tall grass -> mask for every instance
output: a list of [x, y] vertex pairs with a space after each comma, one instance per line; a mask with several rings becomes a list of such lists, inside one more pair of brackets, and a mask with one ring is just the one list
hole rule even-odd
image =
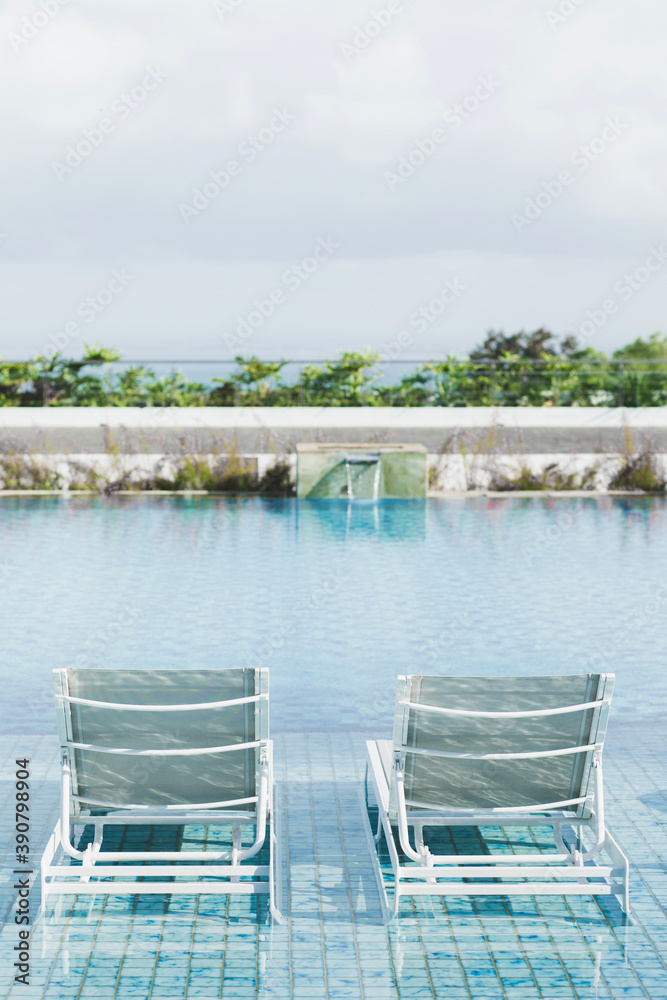
[[645, 437], [639, 449], [635, 444], [630, 431], [626, 425], [625, 434], [625, 444], [620, 466], [611, 477], [608, 489], [650, 492], [663, 492], [667, 486], [664, 470], [664, 453], [657, 451], [653, 438]]
[[189, 452], [186, 442], [181, 442], [181, 451], [175, 455], [161, 457], [152, 471], [139, 468], [118, 447], [114, 439], [108, 438], [106, 451], [107, 461], [103, 467], [96, 467], [78, 457], [64, 456], [58, 461], [58, 470], [41, 456], [30, 452], [7, 452], [0, 455], [0, 490], [44, 490], [55, 491], [64, 489], [103, 494], [146, 491], [200, 491], [220, 493], [251, 493], [282, 497], [293, 496], [296, 491], [288, 458], [279, 458], [260, 477], [256, 461], [240, 455], [235, 444], [227, 446], [221, 440], [211, 445], [212, 451], [205, 454]]

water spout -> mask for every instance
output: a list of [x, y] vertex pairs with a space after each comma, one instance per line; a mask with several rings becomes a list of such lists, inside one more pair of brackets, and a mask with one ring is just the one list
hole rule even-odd
[[[372, 499], [375, 503], [379, 497], [379, 493], [381, 470], [380, 453], [348, 453], [345, 458], [345, 465], [348, 499]], [[367, 474], [373, 467], [372, 492], [367, 490], [369, 478]]]
[[304, 442], [297, 445], [297, 496], [305, 498], [377, 503], [380, 499], [425, 498], [427, 482], [426, 466], [427, 450], [423, 445], [376, 442], [365, 444], [355, 442], [327, 443]]

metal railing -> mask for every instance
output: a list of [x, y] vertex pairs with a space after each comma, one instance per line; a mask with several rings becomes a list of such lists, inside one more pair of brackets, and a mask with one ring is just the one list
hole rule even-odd
[[[109, 362], [87, 368], [85, 372], [116, 383], [130, 367], [144, 369], [139, 381], [147, 400], [134, 405], [152, 405], [149, 383], [179, 371], [187, 385], [200, 386], [210, 405], [372, 405], [407, 406], [431, 405], [452, 406], [552, 405], [623, 406], [667, 406], [667, 359], [596, 359], [574, 360], [557, 356], [540, 359], [497, 359], [405, 358], [372, 360], [262, 359], [260, 365], [282, 365], [278, 376], [259, 376], [255, 382], [248, 376], [248, 363], [240, 366], [234, 359], [160, 359], [140, 358]], [[10, 381], [10, 368], [20, 362], [4, 360], [0, 362], [0, 393]], [[48, 372], [40, 383], [40, 396], [44, 405], [52, 405]], [[321, 378], [311, 369], [320, 368]]]

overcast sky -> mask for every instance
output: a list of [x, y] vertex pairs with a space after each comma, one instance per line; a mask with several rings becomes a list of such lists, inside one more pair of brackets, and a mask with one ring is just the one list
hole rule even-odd
[[16, 358], [59, 347], [78, 356], [84, 341], [119, 347], [133, 358], [326, 357], [345, 349], [373, 348], [404, 358], [466, 353], [492, 328], [508, 331], [546, 326], [560, 336], [583, 327], [586, 343], [604, 350], [667, 327], [666, 59], [667, 5], [652, 0], [302, 0], [6, 0], [0, 17], [2, 127], [0, 241], [2, 331], [0, 355]]

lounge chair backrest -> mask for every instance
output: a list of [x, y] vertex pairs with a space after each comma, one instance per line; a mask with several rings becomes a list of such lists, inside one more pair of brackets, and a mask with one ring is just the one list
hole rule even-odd
[[[255, 798], [257, 752], [268, 738], [268, 671], [260, 669], [151, 670], [69, 669], [53, 670], [61, 745], [71, 761], [73, 798], [85, 808], [134, 805], [160, 808], [236, 802]], [[165, 710], [165, 706], [203, 706]], [[136, 753], [111, 753], [104, 750], [140, 751]], [[196, 752], [209, 747], [209, 753]]]
[[594, 752], [602, 746], [613, 685], [613, 674], [512, 677], [454, 677], [414, 675], [399, 678], [394, 733], [394, 750], [400, 752], [403, 761], [407, 809], [432, 806], [441, 809], [531, 809], [539, 812], [538, 806], [568, 807], [586, 816], [590, 808], [589, 789], [590, 773]]

